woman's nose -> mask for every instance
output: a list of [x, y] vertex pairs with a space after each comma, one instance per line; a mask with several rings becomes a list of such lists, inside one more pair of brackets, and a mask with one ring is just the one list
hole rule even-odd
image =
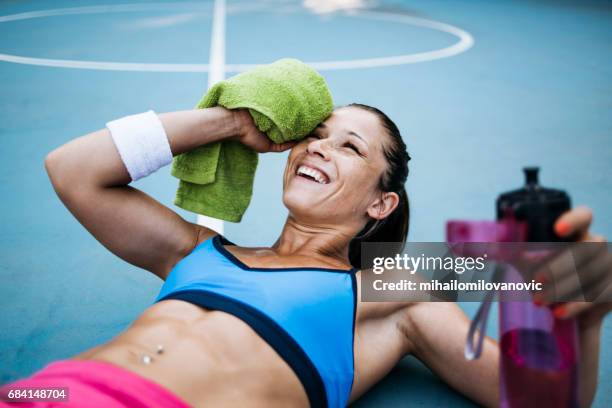
[[329, 160], [329, 148], [325, 140], [318, 139], [308, 144], [307, 149], [307, 153], [318, 155], [325, 160]]

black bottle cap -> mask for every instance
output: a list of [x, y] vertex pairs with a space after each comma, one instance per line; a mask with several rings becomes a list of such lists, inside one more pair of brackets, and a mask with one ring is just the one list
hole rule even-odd
[[538, 180], [539, 167], [524, 167], [526, 185], [519, 189], [503, 193], [498, 198], [496, 203], [498, 220], [510, 218], [527, 223], [527, 241], [532, 242], [553, 242], [560, 241], [553, 229], [554, 223], [559, 216], [570, 209], [572, 203], [566, 191], [541, 187]]
[[526, 180], [526, 185], [538, 185], [538, 176], [539, 168], [537, 167], [525, 167], [523, 170], [525, 174]]

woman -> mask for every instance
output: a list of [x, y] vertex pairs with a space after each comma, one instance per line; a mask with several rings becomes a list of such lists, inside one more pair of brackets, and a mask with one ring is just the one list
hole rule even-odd
[[[278, 240], [269, 248], [246, 248], [235, 246], [205, 227], [190, 223], [139, 190], [129, 186], [131, 178], [107, 128], [72, 141], [49, 154], [45, 164], [56, 192], [75, 217], [106, 247], [121, 258], [166, 280], [157, 302], [145, 311], [128, 329], [109, 342], [72, 358], [73, 368], [88, 362], [113, 370], [117, 382], [134, 380], [134, 373], [154, 395], [169, 391], [164, 401], [195, 406], [342, 406], [356, 400], [388, 373], [405, 356], [412, 353], [457, 390], [484, 406], [498, 405], [498, 347], [488, 338], [480, 360], [467, 362], [462, 352], [469, 321], [455, 303], [362, 303], [358, 294], [360, 275], [370, 272], [352, 268], [358, 264], [361, 237], [374, 241], [405, 241], [408, 225], [408, 204], [404, 186], [409, 158], [398, 129], [388, 117], [373, 107], [356, 104], [338, 109], [307, 138], [297, 143], [274, 145], [254, 125], [247, 111], [216, 108], [159, 114], [173, 156], [219, 140], [236, 140], [260, 153], [291, 150], [283, 176], [283, 202], [290, 212]], [[581, 402], [585, 407], [593, 400], [596, 386], [599, 336], [602, 320], [609, 307], [567, 303], [564, 316], [579, 316], [582, 343]], [[583, 240], [599, 240], [588, 233], [591, 215], [588, 209], [577, 208], [559, 218], [556, 231], [568, 236], [579, 232]]]

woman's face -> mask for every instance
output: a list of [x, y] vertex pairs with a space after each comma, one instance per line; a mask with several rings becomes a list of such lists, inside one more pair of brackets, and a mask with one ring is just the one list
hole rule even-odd
[[381, 192], [378, 188], [379, 180], [387, 166], [383, 151], [383, 144], [389, 142], [389, 137], [375, 114], [356, 107], [344, 107], [334, 111], [331, 116], [291, 150], [284, 173], [283, 184], [283, 201], [292, 216], [304, 222], [363, 226], [377, 201], [380, 201]]

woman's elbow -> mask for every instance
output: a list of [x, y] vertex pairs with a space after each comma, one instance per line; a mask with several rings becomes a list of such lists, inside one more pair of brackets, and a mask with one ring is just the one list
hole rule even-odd
[[45, 158], [44, 163], [45, 169], [50, 180], [55, 187], [58, 176], [60, 164], [60, 148], [54, 150], [47, 154]]
[[64, 150], [62, 146], [48, 153], [44, 161], [45, 169], [52, 184], [57, 194], [61, 197], [67, 194], [70, 190], [70, 186], [74, 186], [74, 183], [70, 179], [72, 176], [69, 166], [68, 160], [66, 159]]

